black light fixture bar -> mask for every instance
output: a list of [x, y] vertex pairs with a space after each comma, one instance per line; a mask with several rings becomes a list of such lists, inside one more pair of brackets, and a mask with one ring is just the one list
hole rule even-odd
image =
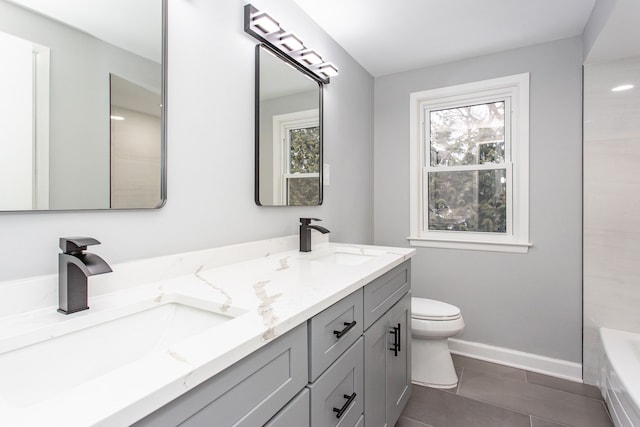
[[338, 68], [332, 63], [326, 62], [322, 59], [321, 55], [312, 49], [307, 48], [299, 38], [283, 29], [278, 22], [266, 13], [260, 11], [250, 4], [246, 4], [244, 10], [244, 30], [249, 34], [307, 70], [314, 79], [325, 84], [330, 83], [330, 78], [338, 74]]

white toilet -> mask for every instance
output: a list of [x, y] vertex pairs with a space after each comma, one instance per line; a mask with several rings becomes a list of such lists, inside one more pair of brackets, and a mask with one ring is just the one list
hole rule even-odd
[[454, 368], [448, 345], [448, 338], [459, 334], [465, 327], [459, 308], [453, 305], [430, 299], [412, 297], [412, 316], [411, 320], [412, 338], [412, 383], [437, 388], [452, 388], [457, 386], [458, 378]]

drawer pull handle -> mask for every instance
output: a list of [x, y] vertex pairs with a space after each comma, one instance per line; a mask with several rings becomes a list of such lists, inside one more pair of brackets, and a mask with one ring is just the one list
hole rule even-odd
[[336, 338], [340, 338], [344, 335], [351, 329], [355, 326], [357, 322], [355, 320], [351, 322], [344, 322], [345, 327], [344, 329], [340, 331], [334, 330], [333, 332], [336, 336]]
[[343, 397], [347, 400], [341, 408], [333, 408], [333, 411], [336, 412], [336, 417], [339, 419], [346, 411], [355, 398], [356, 397], [356, 393], [355, 392], [350, 395], [343, 395]]

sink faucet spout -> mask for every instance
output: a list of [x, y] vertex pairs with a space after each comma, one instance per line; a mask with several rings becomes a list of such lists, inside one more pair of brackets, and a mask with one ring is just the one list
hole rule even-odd
[[88, 309], [88, 289], [87, 280], [89, 276], [111, 272], [112, 270], [108, 264], [100, 256], [90, 253], [84, 253], [88, 245], [100, 244], [100, 242], [91, 238], [76, 237], [74, 238], [60, 238], [60, 248], [64, 251], [59, 256], [59, 313], [68, 314]]
[[315, 218], [300, 218], [300, 252], [311, 252], [311, 229], [314, 229], [318, 231], [323, 234], [326, 234], [330, 232], [329, 230], [319, 225], [311, 224], [311, 221], [321, 221], [321, 219]]

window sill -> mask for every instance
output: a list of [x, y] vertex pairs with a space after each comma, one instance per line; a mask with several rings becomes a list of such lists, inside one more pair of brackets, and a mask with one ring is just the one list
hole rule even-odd
[[504, 241], [500, 242], [479, 241], [460, 239], [444, 239], [417, 237], [407, 237], [412, 247], [438, 248], [447, 249], [470, 250], [494, 252], [526, 254], [532, 245], [530, 242], [508, 242]]

